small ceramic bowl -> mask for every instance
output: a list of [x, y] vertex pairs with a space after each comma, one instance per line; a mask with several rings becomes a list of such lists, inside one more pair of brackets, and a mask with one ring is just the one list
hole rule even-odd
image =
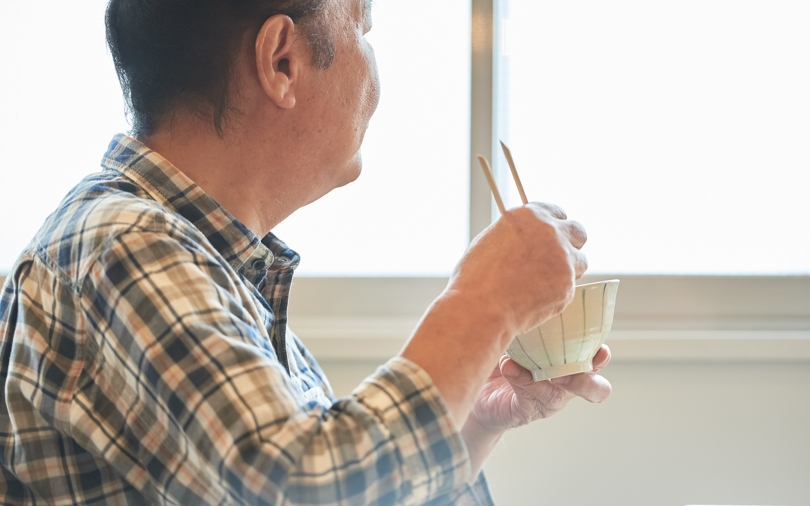
[[619, 284], [618, 279], [577, 286], [573, 301], [562, 313], [552, 318], [531, 331], [516, 337], [507, 350], [508, 356], [525, 368], [531, 371], [535, 381], [539, 381], [593, 370], [592, 359], [606, 339], [612, 325], [617, 291]]

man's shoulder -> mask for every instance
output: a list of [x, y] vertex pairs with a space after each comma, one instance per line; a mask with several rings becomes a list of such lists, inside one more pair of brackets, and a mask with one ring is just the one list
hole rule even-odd
[[155, 200], [142, 188], [119, 173], [109, 170], [88, 176], [73, 188], [45, 222], [29, 246], [29, 253], [37, 256], [47, 265], [72, 282], [78, 282], [93, 262], [123, 234], [163, 233], [180, 238], [195, 235], [196, 229], [179, 215]]

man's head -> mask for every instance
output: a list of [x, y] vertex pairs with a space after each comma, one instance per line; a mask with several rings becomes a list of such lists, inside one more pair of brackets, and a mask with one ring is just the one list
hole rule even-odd
[[266, 19], [279, 14], [287, 16], [301, 28], [300, 36], [305, 37], [312, 50], [312, 66], [325, 70], [333, 61], [334, 49], [330, 24], [327, 19], [328, 5], [332, 0], [110, 0], [106, 14], [107, 38], [132, 116], [134, 133], [147, 135], [169, 114], [181, 107], [210, 121], [220, 136], [230, 114], [235, 112], [233, 93], [237, 56], [244, 43], [255, 38]]
[[296, 209], [357, 178], [361, 168], [360, 147], [370, 119], [380, 98], [375, 55], [365, 36], [371, 28], [370, 0], [110, 0], [107, 17], [109, 42], [124, 89], [129, 95], [136, 137], [169, 160], [254, 231], [265, 233]]

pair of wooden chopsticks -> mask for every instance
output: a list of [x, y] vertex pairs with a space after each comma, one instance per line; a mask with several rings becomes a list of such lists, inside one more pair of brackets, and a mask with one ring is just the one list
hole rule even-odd
[[[505, 214], [505, 207], [496, 183], [489, 163], [485, 157], [479, 154], [477, 157], [480, 163], [497, 204], [501, 214]], [[528, 203], [526, 195], [515, 166], [513, 158], [510, 149], [501, 141], [500, 143], [509, 166], [522, 201], [524, 205]]]

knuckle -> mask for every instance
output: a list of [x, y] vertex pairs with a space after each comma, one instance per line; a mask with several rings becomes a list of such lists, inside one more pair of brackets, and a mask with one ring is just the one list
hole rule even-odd
[[567, 224], [571, 231], [571, 235], [580, 239], [583, 243], [587, 241], [587, 232], [584, 226], [580, 222], [573, 220], [568, 220]]
[[589, 263], [586, 255], [579, 253], [577, 256], [577, 262], [584, 273], [584, 271], [588, 269]]
[[568, 217], [566, 212], [560, 207], [552, 204], [551, 206], [552, 210], [552, 214], [556, 217], [562, 220], [567, 220]]
[[558, 219], [563, 220], [567, 220], [567, 215], [561, 207], [554, 204], [542, 202], [531, 202], [523, 207], [529, 207], [542, 212], [549, 214]]

